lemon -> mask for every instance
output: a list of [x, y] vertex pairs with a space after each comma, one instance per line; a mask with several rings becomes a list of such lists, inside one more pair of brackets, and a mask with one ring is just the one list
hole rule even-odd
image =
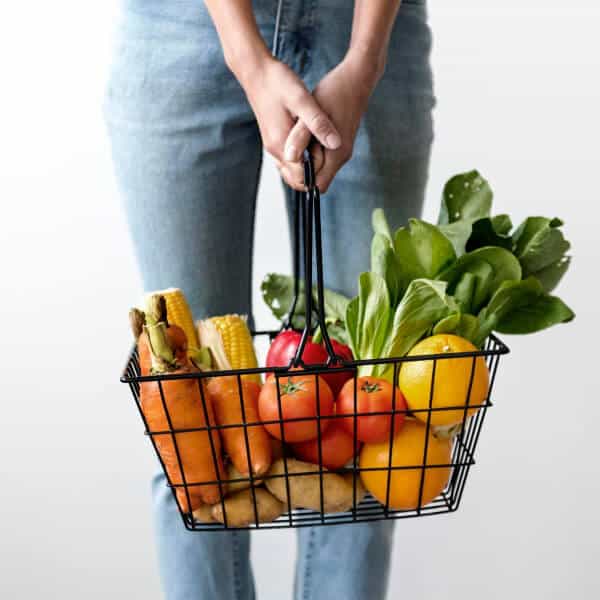
[[[434, 360], [426, 360], [403, 363], [399, 375], [399, 386], [406, 399], [409, 408], [420, 421], [427, 422], [429, 413], [430, 400], [432, 409], [446, 409], [431, 411], [430, 424], [434, 426], [446, 426], [460, 423], [465, 415], [465, 408], [469, 406], [466, 412], [467, 416], [474, 414], [480, 404], [485, 403], [489, 388], [489, 373], [483, 357], [479, 356], [475, 360], [471, 357], [437, 359], [436, 364], [432, 395], [431, 391]], [[456, 335], [440, 334], [426, 338], [413, 347], [408, 356], [440, 354], [445, 355], [462, 352], [474, 352], [478, 349], [469, 341]]]

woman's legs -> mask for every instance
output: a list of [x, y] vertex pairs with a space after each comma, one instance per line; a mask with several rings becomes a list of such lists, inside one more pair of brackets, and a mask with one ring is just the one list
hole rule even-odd
[[[235, 312], [251, 313], [251, 267], [254, 207], [262, 153], [258, 129], [243, 92], [225, 66], [217, 36], [201, 1], [179, 2], [127, 1], [107, 97], [106, 110], [117, 177], [146, 291], [174, 286], [183, 288], [197, 317]], [[254, 596], [254, 585], [249, 560], [249, 536], [247, 532], [205, 534], [186, 531], [162, 473], [153, 480], [153, 500], [160, 571], [166, 600], [251, 600]]]
[[[421, 213], [427, 179], [432, 133], [431, 111], [433, 106], [432, 82], [429, 64], [430, 36], [423, 3], [407, 0], [402, 5], [392, 37], [386, 71], [373, 96], [357, 137], [352, 160], [340, 171], [321, 203], [325, 284], [350, 296], [356, 295], [357, 274], [370, 268], [371, 214], [374, 208], [383, 207], [393, 228], [397, 227]], [[382, 600], [386, 593], [394, 527], [392, 520], [368, 523], [298, 529], [298, 559], [295, 586], [295, 600], [316, 600], [334, 598], [349, 600]], [[282, 58], [299, 67], [308, 84], [313, 86], [344, 57], [350, 34], [353, 3], [336, 0], [321, 0], [317, 3], [299, 0], [296, 6], [304, 6], [304, 12], [293, 11], [298, 28], [283, 34]], [[286, 50], [294, 50], [294, 55], [286, 56]]]

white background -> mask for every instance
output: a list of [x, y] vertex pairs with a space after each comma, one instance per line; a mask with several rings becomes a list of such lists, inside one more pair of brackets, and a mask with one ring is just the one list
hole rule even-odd
[[[3, 10], [0, 38], [0, 197], [0, 370], [0, 597], [7, 599], [160, 599], [150, 519], [149, 480], [154, 461], [127, 389], [117, 381], [130, 341], [125, 311], [140, 296], [140, 284], [113, 182], [101, 114], [101, 104], [116, 8], [113, 2], [10, 2]], [[599, 204], [600, 6], [596, 0], [505, 0], [497, 2], [431, 0], [430, 10], [435, 39], [436, 137], [426, 215], [436, 214], [441, 186], [450, 174], [476, 167], [493, 182], [497, 209], [519, 219], [532, 213], [563, 217], [573, 246], [574, 264], [559, 292], [579, 314], [575, 322], [532, 337], [508, 339], [513, 351], [501, 366], [495, 397], [461, 509], [456, 515], [398, 523], [389, 597], [413, 599], [471, 599], [586, 600], [600, 597], [597, 569], [600, 533], [598, 510], [600, 393], [598, 381]], [[271, 165], [262, 178], [256, 236], [256, 285], [267, 270], [286, 270], [288, 261], [281, 191]], [[295, 545], [293, 532], [261, 532], [253, 537], [253, 557], [261, 599], [289, 598]], [[272, 324], [256, 295], [258, 324]]]

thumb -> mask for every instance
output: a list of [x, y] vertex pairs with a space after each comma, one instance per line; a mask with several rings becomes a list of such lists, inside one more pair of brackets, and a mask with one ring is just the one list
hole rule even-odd
[[341, 136], [328, 116], [323, 110], [311, 94], [307, 91], [296, 104], [290, 107], [294, 112], [298, 118], [318, 140], [324, 147], [331, 150], [335, 150], [339, 148], [341, 144]]

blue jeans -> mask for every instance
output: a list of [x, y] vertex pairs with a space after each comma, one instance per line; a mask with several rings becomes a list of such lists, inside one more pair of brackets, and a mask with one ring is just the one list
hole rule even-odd
[[[262, 146], [257, 124], [242, 89], [226, 67], [215, 29], [201, 0], [125, 0], [105, 107], [116, 172], [146, 290], [177, 286], [184, 289], [196, 317], [234, 312], [251, 314], [252, 237], [256, 195], [262, 160]], [[430, 34], [422, 1], [404, 0], [392, 35], [386, 72], [374, 93], [356, 139], [353, 158], [337, 175], [322, 203], [325, 285], [353, 296], [358, 272], [369, 269], [370, 217], [373, 207], [382, 206], [394, 227], [421, 213], [431, 145], [433, 95], [429, 62]], [[255, 598], [249, 555], [248, 532], [196, 533], [185, 531], [162, 473], [152, 482], [160, 569], [166, 600], [245, 600]], [[298, 529], [298, 559], [294, 589], [297, 600], [340, 598], [346, 600], [381, 599], [385, 596], [392, 543], [392, 521]], [[278, 57], [297, 71], [311, 88], [344, 57], [350, 37], [353, 3], [346, 0], [284, 0]], [[261, 33], [270, 45], [274, 32], [277, 0], [254, 0], [255, 12]]]

